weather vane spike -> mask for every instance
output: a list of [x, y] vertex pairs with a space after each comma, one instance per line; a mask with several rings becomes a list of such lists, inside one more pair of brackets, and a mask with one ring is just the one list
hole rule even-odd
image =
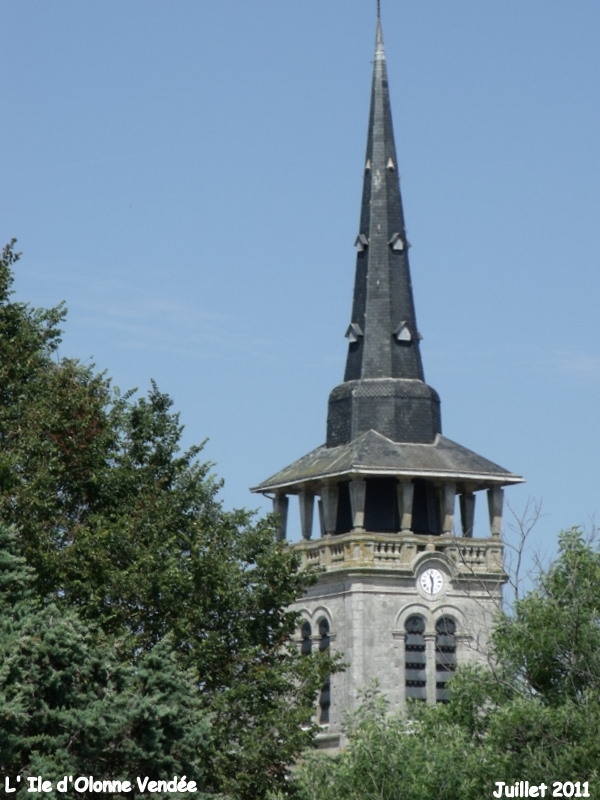
[[381, 9], [380, 0], [377, 0], [377, 18], [380, 19], [381, 13]]

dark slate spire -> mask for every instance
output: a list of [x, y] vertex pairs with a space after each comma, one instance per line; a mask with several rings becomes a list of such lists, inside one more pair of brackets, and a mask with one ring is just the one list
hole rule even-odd
[[333, 446], [350, 441], [371, 428], [398, 442], [432, 442], [441, 429], [439, 399], [435, 391], [425, 384], [408, 261], [408, 251], [389, 96], [387, 70], [378, 3], [378, 15], [369, 124], [359, 234], [356, 241], [357, 256], [352, 318], [346, 334], [349, 342], [344, 383], [334, 389], [330, 397], [327, 444]]
[[345, 381], [369, 378], [399, 378], [424, 379], [408, 261], [407, 244], [389, 97], [387, 72], [380, 19], [378, 19], [368, 135], [359, 234], [356, 244], [358, 250], [351, 326], [348, 332], [350, 343], [345, 376]]

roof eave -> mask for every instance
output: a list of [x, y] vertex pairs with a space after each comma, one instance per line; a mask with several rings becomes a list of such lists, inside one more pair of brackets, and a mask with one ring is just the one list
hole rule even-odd
[[251, 492], [264, 494], [286, 490], [293, 494], [304, 486], [311, 484], [343, 479], [351, 479], [355, 477], [383, 477], [439, 479], [449, 482], [461, 482], [481, 484], [498, 486], [513, 485], [525, 482], [523, 477], [512, 473], [504, 474], [480, 472], [476, 473], [461, 471], [448, 471], [404, 469], [374, 468], [355, 467], [336, 472], [324, 472], [301, 476], [283, 481], [270, 483], [264, 483], [251, 488]]

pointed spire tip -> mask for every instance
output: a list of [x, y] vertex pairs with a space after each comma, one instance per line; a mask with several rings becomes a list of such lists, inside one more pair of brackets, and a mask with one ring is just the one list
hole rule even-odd
[[375, 57], [375, 61], [380, 61], [385, 60], [385, 57], [383, 41], [383, 37], [380, 14], [380, 0], [377, 0], [377, 23], [376, 38]]

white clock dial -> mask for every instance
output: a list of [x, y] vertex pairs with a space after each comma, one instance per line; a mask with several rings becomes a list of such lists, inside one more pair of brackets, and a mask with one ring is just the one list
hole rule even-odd
[[438, 569], [432, 568], [428, 568], [420, 575], [419, 582], [421, 587], [428, 595], [433, 595], [442, 590], [444, 581], [442, 573]]

